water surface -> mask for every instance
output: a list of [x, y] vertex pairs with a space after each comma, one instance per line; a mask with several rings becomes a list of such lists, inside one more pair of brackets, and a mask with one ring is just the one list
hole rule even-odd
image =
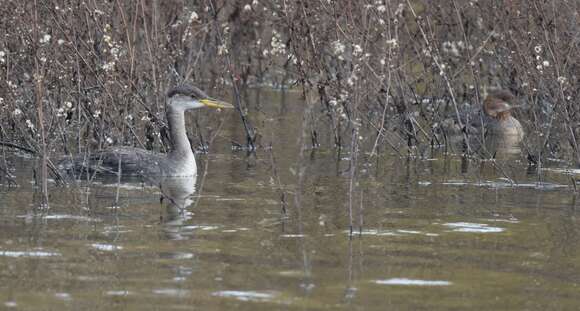
[[[270, 110], [262, 110], [261, 130], [264, 147], [272, 142], [273, 159], [265, 147], [253, 155], [231, 151], [230, 139], [241, 140], [244, 132], [233, 113], [206, 155], [197, 155], [202, 174], [195, 180], [167, 180], [165, 187], [136, 181], [118, 186], [115, 181], [103, 180], [60, 187], [51, 184], [49, 210], [38, 210], [38, 194], [33, 184], [34, 159], [7, 151], [6, 159], [13, 167], [19, 187], [10, 187], [4, 179], [0, 192], [0, 309], [35, 309], [170, 310], [177, 309], [226, 310], [352, 310], [577, 310], [580, 306], [580, 249], [576, 197], [570, 179], [575, 173], [561, 163], [539, 173], [517, 158], [506, 162], [466, 161], [459, 157], [442, 155], [428, 159], [403, 159], [388, 150], [367, 163], [364, 154], [353, 197], [354, 236], [349, 238], [349, 201], [348, 152], [338, 157], [332, 149], [307, 150], [303, 163], [297, 163], [302, 108], [299, 96], [265, 93], [260, 100], [272, 102]], [[297, 185], [300, 167], [307, 173], [302, 185]], [[289, 203], [283, 214], [281, 196]]]

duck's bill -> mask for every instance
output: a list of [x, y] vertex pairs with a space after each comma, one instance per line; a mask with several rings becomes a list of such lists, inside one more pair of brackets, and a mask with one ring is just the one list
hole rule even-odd
[[511, 106], [511, 109], [513, 109], [527, 107], [527, 104], [518, 104], [520, 105], [515, 105]]
[[506, 104], [506, 106], [496, 109], [495, 108], [495, 112], [500, 113], [500, 112], [511, 111], [511, 110], [521, 108], [527, 106], [524, 104], [516, 105], [512, 105]]
[[227, 109], [236, 108], [231, 104], [223, 101], [212, 99], [203, 99], [199, 101], [207, 107], [212, 108], [222, 108]]

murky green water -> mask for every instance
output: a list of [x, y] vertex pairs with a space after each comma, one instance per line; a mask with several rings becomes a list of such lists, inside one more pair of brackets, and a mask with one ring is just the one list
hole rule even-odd
[[[262, 112], [260, 123], [264, 146], [272, 141], [279, 186], [269, 153], [262, 149], [252, 156], [230, 150], [230, 139], [244, 136], [233, 113], [212, 146], [211, 154], [198, 157], [206, 175], [195, 180], [163, 180], [163, 192], [178, 204], [193, 202], [185, 211], [175, 210], [167, 197], [160, 203], [161, 191], [156, 187], [136, 181], [118, 188], [114, 181], [51, 188], [49, 211], [35, 210], [37, 199], [32, 181], [33, 160], [8, 152], [7, 159], [15, 168], [19, 187], [8, 187], [6, 182], [0, 189], [0, 309], [38, 310], [87, 309], [112, 310], [171, 310], [175, 309], [222, 310], [323, 310], [348, 309], [365, 310], [577, 310], [580, 306], [580, 234], [576, 198], [568, 175], [555, 169], [543, 171], [541, 183], [536, 172], [517, 160], [498, 163], [517, 183], [511, 184], [491, 162], [463, 162], [456, 157], [408, 161], [387, 153], [363, 166], [357, 181], [353, 207], [355, 226], [363, 222], [363, 232], [348, 238], [348, 161], [337, 162], [335, 154], [329, 150], [307, 151], [304, 184], [298, 187], [297, 145], [301, 119], [300, 100], [289, 98], [284, 107]], [[262, 101], [280, 102], [280, 94], [265, 94]], [[287, 215], [282, 215], [281, 192], [288, 202]]]

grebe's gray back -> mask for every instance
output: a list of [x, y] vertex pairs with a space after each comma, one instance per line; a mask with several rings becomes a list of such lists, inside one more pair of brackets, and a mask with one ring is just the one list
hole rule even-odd
[[104, 174], [116, 174], [120, 172], [123, 176], [139, 175], [148, 177], [159, 176], [168, 176], [175, 177], [196, 175], [197, 169], [193, 152], [187, 136], [185, 125], [185, 111], [204, 107], [217, 108], [235, 108], [231, 104], [211, 98], [198, 88], [190, 85], [181, 85], [170, 90], [167, 95], [166, 113], [171, 137], [171, 151], [166, 154], [158, 153], [134, 147], [114, 147], [94, 153], [89, 156], [81, 154], [59, 162], [59, 168], [68, 172], [94, 172]]

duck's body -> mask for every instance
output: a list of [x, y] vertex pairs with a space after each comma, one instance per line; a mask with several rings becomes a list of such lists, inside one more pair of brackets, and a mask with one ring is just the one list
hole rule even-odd
[[521, 124], [517, 119], [512, 116], [508, 116], [507, 118], [501, 119], [491, 119], [486, 125], [486, 136], [493, 137], [503, 137], [506, 139], [511, 139], [519, 142], [523, 140], [524, 136], [524, 132], [523, 128]]
[[169, 126], [171, 139], [171, 151], [166, 154], [158, 153], [138, 148], [120, 146], [111, 148], [88, 155], [80, 154], [70, 159], [64, 160], [59, 164], [60, 168], [69, 172], [94, 172], [104, 174], [120, 174], [124, 176], [139, 176], [154, 177], [158, 176], [169, 177], [182, 177], [195, 176], [197, 172], [196, 161], [185, 129], [185, 111], [202, 107], [221, 108], [234, 108], [230, 104], [212, 99], [196, 87], [185, 85], [174, 88], [168, 93], [167, 108], [167, 118]]
[[[510, 114], [515, 107], [512, 103], [515, 101], [515, 97], [508, 90], [499, 90], [489, 94], [484, 101], [483, 111], [490, 119], [485, 126], [486, 131], [485, 135], [486, 141], [490, 141], [494, 149], [511, 148], [519, 151], [519, 145], [524, 137], [524, 131], [520, 122]], [[487, 145], [490, 146], [489, 142]]]
[[519, 152], [519, 145], [522, 141], [524, 137], [524, 130], [520, 122], [510, 114], [514, 107], [511, 103], [516, 99], [509, 91], [501, 90], [491, 92], [485, 99], [481, 109], [471, 111], [463, 115], [462, 120], [463, 127], [461, 129], [454, 118], [443, 121], [441, 127], [447, 136], [452, 141], [464, 142], [463, 132], [467, 133], [471, 149], [475, 151], [481, 150], [484, 145], [492, 155], [501, 149], [509, 150], [508, 153], [515, 153]]
[[489, 122], [486, 127], [484, 148], [479, 149], [481, 154], [486, 158], [490, 157], [495, 158], [511, 158], [511, 156], [521, 154], [521, 143], [524, 137], [523, 127], [517, 119], [511, 116], [501, 120], [493, 119]]

